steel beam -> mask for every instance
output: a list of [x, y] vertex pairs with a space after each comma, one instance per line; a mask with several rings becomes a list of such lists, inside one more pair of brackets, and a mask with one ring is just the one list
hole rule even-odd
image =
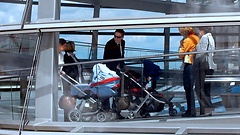
[[21, 24], [9, 25], [0, 25], [0, 34], [8, 34], [25, 33], [29, 33], [38, 32], [38, 29], [41, 29], [42, 32], [52, 32], [71, 31], [94, 30], [106, 30], [120, 28], [126, 29], [145, 28], [158, 28], [171, 27], [194, 26], [227, 26], [240, 25], [240, 13], [208, 13], [204, 14], [188, 14], [170, 15], [166, 15], [158, 17], [133, 18], [129, 18], [107, 19], [99, 19], [80, 20], [70, 21], [48, 20], [49, 21], [43, 20], [39, 20], [35, 23], [25, 24], [23, 29], [21, 29]]

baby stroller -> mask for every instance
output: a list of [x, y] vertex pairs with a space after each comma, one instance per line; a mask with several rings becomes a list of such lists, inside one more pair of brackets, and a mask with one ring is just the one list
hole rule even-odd
[[[79, 99], [80, 103], [76, 105], [75, 109], [70, 110], [68, 116], [69, 120], [73, 122], [83, 121], [85, 122], [94, 121], [94, 117], [96, 120], [101, 122], [106, 121], [111, 121], [115, 119], [117, 115], [113, 112], [107, 112], [103, 109], [102, 102], [104, 100], [117, 95], [117, 90], [120, 86], [120, 78], [115, 72], [108, 69], [105, 64], [97, 64], [93, 66], [93, 73], [92, 82], [89, 84], [81, 84], [77, 82], [72, 79], [75, 83], [68, 82], [72, 84], [71, 89], [71, 95], [76, 98]], [[67, 80], [66, 77], [65, 80]]]
[[[148, 60], [144, 60], [143, 63], [144, 68], [143, 71], [144, 77], [146, 78], [146, 82], [143, 82], [144, 87], [140, 85], [141, 75], [131, 70], [130, 69], [127, 73], [121, 72], [124, 77], [122, 77], [122, 81], [128, 82], [126, 83], [120, 83], [128, 86], [124, 86], [125, 91], [122, 86], [121, 89], [121, 93], [125, 92], [124, 93], [128, 95], [126, 96], [125, 97], [122, 93], [120, 98], [121, 99], [115, 100], [117, 101], [116, 105], [118, 110], [120, 110], [120, 115], [126, 118], [132, 119], [136, 117], [138, 113], [143, 117], [151, 116], [148, 114], [151, 112], [159, 112], [163, 110], [166, 103], [168, 105], [169, 109], [169, 114], [170, 116], [174, 116], [178, 113], [177, 112], [173, 107], [173, 103], [170, 101], [173, 99], [173, 95], [167, 96], [164, 95], [160, 93], [155, 90], [156, 86], [156, 82], [159, 78], [162, 73], [162, 72], [159, 66], [155, 65], [152, 61]], [[151, 84], [150, 86], [148, 85]]]

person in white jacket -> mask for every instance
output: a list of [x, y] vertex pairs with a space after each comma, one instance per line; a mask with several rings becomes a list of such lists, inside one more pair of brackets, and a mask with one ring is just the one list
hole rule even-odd
[[[205, 112], [205, 108], [212, 108], [211, 97], [211, 90], [210, 92], [211, 87], [211, 83], [209, 82], [205, 82], [206, 75], [213, 75], [215, 68], [216, 70], [216, 65], [213, 60], [213, 57], [214, 53], [207, 53], [206, 57], [207, 61], [207, 70], [206, 68], [202, 68], [200, 64], [199, 67], [200, 68], [194, 69], [196, 77], [195, 80], [195, 91], [198, 97], [198, 99], [200, 106], [200, 115], [208, 114], [206, 113]], [[214, 37], [213, 39], [211, 32], [211, 27], [200, 27], [198, 28], [199, 32], [199, 36], [200, 40], [196, 47], [196, 51], [198, 52], [211, 51], [215, 50], [215, 44]], [[203, 53], [198, 53], [200, 54], [196, 54], [196, 59], [205, 54]]]

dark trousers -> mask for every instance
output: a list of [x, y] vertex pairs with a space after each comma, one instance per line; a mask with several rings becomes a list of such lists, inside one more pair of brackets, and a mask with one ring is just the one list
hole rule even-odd
[[196, 114], [195, 107], [195, 101], [193, 88], [192, 84], [191, 71], [191, 66], [193, 65], [189, 64], [186, 64], [185, 62], [183, 73], [183, 83], [186, 96], [187, 105], [187, 109], [186, 113], [191, 114]]
[[210, 108], [212, 107], [211, 98], [211, 89], [210, 91], [211, 87], [211, 83], [210, 82], [206, 82], [205, 84], [205, 81], [206, 75], [212, 75], [214, 71], [215, 70], [209, 69], [205, 70], [203, 67], [202, 69], [200, 64], [197, 69], [194, 69], [194, 73], [191, 74], [194, 74], [194, 79], [193, 79], [195, 82], [195, 91], [199, 102], [200, 108], [200, 115], [206, 114], [205, 113], [205, 108]]
[[[204, 85], [204, 92], [206, 97], [205, 101], [206, 99], [205, 103], [206, 107], [212, 108], [213, 106], [211, 100], [211, 82], [205, 82]], [[209, 69], [207, 70], [205, 70], [205, 75], [213, 75], [214, 71], [215, 70]]]

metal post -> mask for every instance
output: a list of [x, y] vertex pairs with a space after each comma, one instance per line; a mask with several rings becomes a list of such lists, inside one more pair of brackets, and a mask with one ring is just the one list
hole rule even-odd
[[[36, 73], [36, 80], [35, 101], [36, 105], [35, 112], [36, 119], [34, 120], [47, 121], [57, 121], [58, 119], [58, 77], [59, 79], [58, 72], [58, 53], [59, 33], [49, 32], [47, 33], [43, 33], [41, 45], [40, 50], [39, 62]], [[49, 20], [59, 20], [60, 18], [60, 11], [61, 1], [59, 0], [39, 0], [38, 3], [38, 22]], [[44, 112], [43, 110], [44, 107]]]
[[[97, 47], [98, 43], [98, 30], [93, 30], [92, 35], [92, 49], [91, 47], [92, 53], [92, 60], [97, 60], [97, 53], [98, 45]], [[98, 5], [96, 1], [94, 7], [94, 13], [93, 18], [99, 18], [100, 7], [99, 3]]]

